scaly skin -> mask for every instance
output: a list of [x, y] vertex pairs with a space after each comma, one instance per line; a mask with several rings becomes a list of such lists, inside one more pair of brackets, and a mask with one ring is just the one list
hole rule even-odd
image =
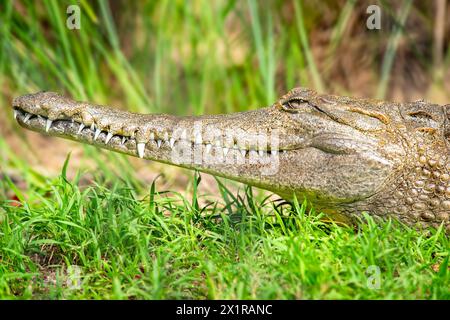
[[305, 198], [318, 209], [338, 220], [351, 221], [365, 211], [378, 218], [394, 217], [407, 224], [427, 228], [444, 224], [446, 231], [450, 231], [450, 146], [450, 105], [441, 106], [424, 102], [398, 103], [319, 94], [309, 89], [295, 88], [270, 107], [235, 114], [192, 117], [178, 117], [167, 115], [142, 115], [72, 100], [54, 93], [44, 92], [22, 96], [13, 101], [16, 119], [25, 128], [90, 144], [131, 155], [198, 170], [269, 190], [290, 201], [294, 195], [300, 200]]

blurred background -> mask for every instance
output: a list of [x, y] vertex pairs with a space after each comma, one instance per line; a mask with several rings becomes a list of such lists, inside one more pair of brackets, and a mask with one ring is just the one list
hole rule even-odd
[[[74, 98], [138, 112], [160, 112], [180, 115], [226, 113], [252, 109], [271, 104], [281, 95], [293, 87], [304, 86], [323, 92], [403, 101], [421, 99], [442, 103], [450, 102], [450, 51], [448, 46], [450, 34], [449, 5], [446, 0], [424, 1], [357, 1], [353, 0], [299, 1], [266, 0], [262, 1], [205, 0], [181, 1], [78, 1], [80, 29], [67, 28], [68, 7], [73, 1], [6, 1], [0, 3], [0, 198], [11, 198], [11, 187], [4, 182], [6, 175], [21, 189], [45, 187], [46, 180], [59, 174], [68, 153], [72, 155], [67, 175], [73, 176], [77, 170], [82, 170], [85, 184], [127, 177], [137, 185], [147, 186], [160, 174], [159, 184], [168, 189], [189, 191], [185, 186], [193, 174], [184, 170], [107, 152], [61, 139], [48, 137], [21, 129], [13, 120], [10, 104], [14, 97], [27, 93], [48, 90], [64, 93]], [[380, 29], [370, 30], [366, 24], [371, 14], [366, 11], [371, 4], [380, 7]], [[214, 194], [215, 181], [209, 177], [202, 182], [202, 187]]]

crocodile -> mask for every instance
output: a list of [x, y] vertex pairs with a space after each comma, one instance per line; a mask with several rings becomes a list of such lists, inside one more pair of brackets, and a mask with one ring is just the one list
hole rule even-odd
[[164, 114], [137, 114], [106, 106], [80, 102], [53, 92], [40, 92], [16, 97], [12, 103], [15, 118], [21, 126], [35, 131], [69, 139], [126, 154], [199, 171], [233, 180], [270, 191], [289, 201], [294, 199], [305, 200], [326, 215], [339, 222], [349, 223], [360, 221], [365, 211], [377, 220], [391, 218], [424, 230], [442, 226], [446, 232], [450, 232], [450, 105], [431, 104], [422, 100], [404, 103], [322, 94], [307, 88], [294, 88], [270, 106], [238, 113], [195, 116], [176, 116]]

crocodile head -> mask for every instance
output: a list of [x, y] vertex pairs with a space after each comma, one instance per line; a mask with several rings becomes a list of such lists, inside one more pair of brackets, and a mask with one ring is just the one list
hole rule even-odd
[[[320, 94], [306, 88], [295, 88], [271, 106], [252, 111], [231, 114], [190, 117], [178, 117], [161, 114], [143, 115], [73, 100], [51, 92], [44, 92], [22, 96], [13, 101], [14, 112], [19, 124], [29, 129], [94, 145], [115, 151], [201, 171], [231, 179], [272, 191], [289, 200], [295, 195], [301, 200], [305, 198], [320, 210], [337, 218], [346, 220], [367, 211], [377, 216], [393, 215], [406, 223], [417, 222], [436, 225], [442, 221], [447, 223], [450, 209], [449, 163], [448, 156], [448, 121], [445, 108], [420, 101], [405, 104]], [[431, 193], [425, 190], [434, 184]]]

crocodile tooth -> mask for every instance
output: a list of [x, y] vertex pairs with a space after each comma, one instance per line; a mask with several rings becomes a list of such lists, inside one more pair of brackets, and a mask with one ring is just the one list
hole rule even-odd
[[125, 144], [126, 140], [126, 138], [127, 137], [123, 136], [121, 142], [122, 145]]
[[12, 111], [14, 112], [14, 119], [17, 119], [18, 113], [18, 111], [16, 110]]
[[142, 158], [144, 157], [145, 147], [145, 143], [138, 143], [137, 146], [138, 155], [141, 159]]
[[95, 125], [93, 122], [90, 127], [90, 130], [94, 131], [95, 129]]
[[46, 126], [45, 131], [48, 132], [51, 126], [53, 121], [49, 119], [47, 119], [46, 122]]
[[28, 122], [32, 115], [33, 114], [28, 114], [30, 113], [26, 114], [25, 118], [24, 118], [23, 122], [26, 123]]
[[157, 147], [160, 148], [162, 143], [162, 140], [157, 140], [156, 143], [157, 143]]
[[260, 157], [263, 157], [264, 155], [264, 151], [263, 150], [259, 150], [258, 153]]
[[97, 128], [94, 135], [94, 140], [96, 140], [99, 136], [101, 132], [102, 131], [98, 128]]
[[83, 123], [81, 123], [79, 128], [77, 134], [80, 134], [81, 133], [85, 126]]
[[276, 156], [278, 154], [278, 150], [271, 150], [271, 154], [274, 156]]
[[109, 131], [105, 140], [105, 144], [109, 144], [108, 143], [113, 136], [114, 135], [110, 132]]
[[166, 143], [169, 139], [168, 133], [166, 132], [165, 131], [163, 138], [163, 139]]
[[170, 138], [169, 143], [171, 148], [175, 147], [174, 146], [175, 140], [174, 138]]
[[206, 144], [205, 149], [205, 153], [207, 154], [211, 151], [212, 145], [210, 144]]
[[223, 147], [223, 153], [225, 157], [228, 153], [229, 149], [225, 147], [224, 149]]
[[155, 140], [155, 135], [152, 131], [152, 133], [150, 133], [150, 140], [153, 140], [151, 141]]
[[47, 120], [45, 118], [40, 115], [37, 116], [39, 120]]
[[257, 157], [258, 155], [258, 153], [254, 150], [250, 150], [249, 152], [249, 156], [252, 157]]
[[246, 151], [247, 152], [245, 149], [241, 149], [240, 151], [243, 157], [247, 156], [246, 155]]

